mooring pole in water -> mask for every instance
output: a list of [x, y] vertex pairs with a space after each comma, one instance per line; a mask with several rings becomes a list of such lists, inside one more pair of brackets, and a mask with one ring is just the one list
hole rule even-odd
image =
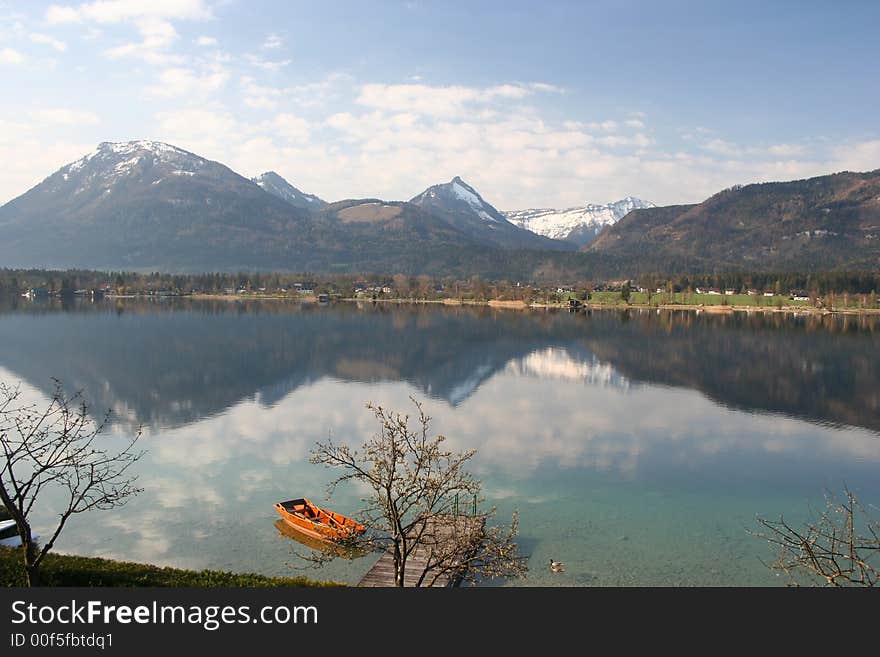
[[454, 504], [454, 509], [455, 515], [458, 515], [459, 511], [459, 494], [457, 493], [456, 492]]
[[474, 495], [473, 500], [473, 513], [472, 515], [476, 516], [477, 512], [477, 497], [478, 496]]

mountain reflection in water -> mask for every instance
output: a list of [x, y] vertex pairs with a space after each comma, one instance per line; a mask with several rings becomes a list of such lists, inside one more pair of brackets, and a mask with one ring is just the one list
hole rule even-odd
[[269, 407], [298, 388], [326, 378], [354, 382], [404, 381], [431, 397], [457, 407], [497, 373], [623, 388], [644, 383], [693, 389], [730, 408], [777, 413], [830, 425], [852, 425], [880, 431], [880, 322], [877, 317], [752, 314], [699, 315], [689, 312], [597, 312], [575, 315], [556, 312], [515, 312], [476, 308], [339, 303], [329, 307], [273, 301], [233, 302], [193, 301], [151, 302], [128, 300], [83, 303], [31, 302], [7, 298], [0, 306], [0, 368], [48, 394], [54, 376], [85, 395], [95, 406], [112, 409], [115, 422], [173, 428], [213, 416], [244, 400], [254, 399]]

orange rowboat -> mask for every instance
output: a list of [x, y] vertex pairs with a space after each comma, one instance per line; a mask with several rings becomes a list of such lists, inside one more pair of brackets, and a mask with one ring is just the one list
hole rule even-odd
[[364, 526], [338, 513], [325, 510], [315, 505], [307, 499], [302, 498], [276, 503], [274, 506], [276, 510], [286, 522], [292, 525], [302, 532], [315, 538], [327, 540], [341, 539], [362, 533], [365, 529]]

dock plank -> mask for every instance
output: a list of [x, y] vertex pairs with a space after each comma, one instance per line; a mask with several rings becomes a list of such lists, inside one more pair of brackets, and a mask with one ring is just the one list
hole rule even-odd
[[[433, 525], [427, 533], [431, 533], [442, 541], [444, 536], [451, 537], [457, 532], [475, 532], [482, 529], [483, 518], [460, 515], [451, 515], [431, 520]], [[358, 587], [395, 587], [393, 553], [390, 549], [385, 551], [379, 559], [358, 583]], [[404, 586], [413, 588], [426, 567], [430, 554], [430, 547], [418, 544], [407, 560], [404, 577]], [[438, 587], [457, 586], [457, 582], [452, 580], [451, 576], [445, 575], [438, 578], [431, 586]], [[425, 579], [431, 579], [430, 575]]]

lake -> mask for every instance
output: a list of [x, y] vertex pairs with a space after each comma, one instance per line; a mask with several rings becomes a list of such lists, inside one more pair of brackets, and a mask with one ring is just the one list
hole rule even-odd
[[[28, 398], [45, 401], [54, 377], [84, 394], [94, 408], [112, 410], [112, 433], [129, 434], [142, 425], [145, 456], [137, 465], [143, 492], [121, 509], [74, 517], [56, 547], [59, 551], [185, 567], [306, 576], [356, 583], [376, 558], [337, 561], [320, 571], [303, 570], [291, 540], [277, 531], [273, 502], [303, 495], [323, 504], [332, 472], [307, 461], [315, 442], [328, 439], [358, 445], [377, 429], [367, 401], [400, 411], [412, 411], [410, 396], [423, 401], [433, 425], [455, 449], [477, 448], [472, 470], [483, 482], [488, 505], [496, 505], [501, 521], [519, 511], [521, 547], [530, 557], [528, 579], [506, 584], [539, 586], [772, 585], [782, 582], [760, 562], [774, 558], [767, 544], [749, 534], [758, 516], [802, 521], [824, 505], [824, 493], [850, 487], [876, 513], [880, 492], [880, 318], [640, 311], [516, 311], [491, 308], [342, 303], [322, 305], [278, 301], [112, 300], [69, 303], [0, 299], [0, 380], [20, 382]], [[359, 508], [361, 491], [340, 487], [327, 506], [349, 515]], [[33, 516], [37, 533], [46, 534], [53, 512], [52, 499]], [[566, 563], [564, 573], [549, 572], [550, 558]]]

